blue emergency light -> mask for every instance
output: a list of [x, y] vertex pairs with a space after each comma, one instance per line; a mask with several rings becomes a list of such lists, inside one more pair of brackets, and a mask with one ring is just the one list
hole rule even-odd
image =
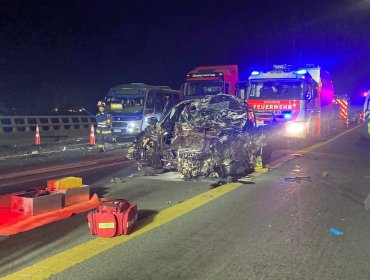
[[258, 71], [252, 71], [251, 75], [254, 76], [258, 75], [261, 73]]
[[283, 118], [284, 116], [284, 119], [291, 119], [292, 117], [293, 116], [289, 113], [285, 113], [287, 114], [284, 114]]
[[307, 74], [307, 70], [303, 69], [295, 71], [293, 73], [298, 75], [302, 75]]

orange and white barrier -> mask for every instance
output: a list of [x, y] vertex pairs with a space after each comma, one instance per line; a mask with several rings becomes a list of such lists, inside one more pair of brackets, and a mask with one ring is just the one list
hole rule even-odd
[[90, 131], [90, 139], [89, 141], [91, 145], [95, 145], [95, 139], [94, 130], [94, 126], [92, 123]]
[[37, 123], [36, 128], [35, 141], [35, 145], [40, 145], [40, 136], [39, 127]]

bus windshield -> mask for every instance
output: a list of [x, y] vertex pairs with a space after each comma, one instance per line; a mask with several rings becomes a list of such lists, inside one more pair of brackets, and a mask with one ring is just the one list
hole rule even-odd
[[299, 80], [268, 80], [264, 81], [258, 80], [260, 81], [250, 81], [250, 85], [248, 89], [248, 98], [251, 99], [276, 100], [303, 99], [303, 82]]
[[126, 96], [122, 96], [119, 98], [115, 98], [113, 99], [107, 98], [107, 102], [109, 107], [112, 111], [116, 111], [131, 112], [129, 113], [136, 112], [142, 112], [144, 109], [144, 96], [136, 97]]
[[218, 80], [202, 80], [198, 81], [192, 81], [185, 83], [184, 92], [186, 96], [198, 96], [211, 95], [215, 95], [221, 93], [223, 93], [223, 82]]
[[126, 87], [118, 87], [110, 90], [106, 97], [106, 101], [111, 111], [120, 111], [132, 113], [137, 112], [142, 112], [144, 109], [144, 103], [146, 92], [142, 89]]

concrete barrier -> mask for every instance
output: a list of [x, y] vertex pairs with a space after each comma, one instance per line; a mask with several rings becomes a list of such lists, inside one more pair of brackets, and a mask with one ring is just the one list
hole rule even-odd
[[35, 137], [36, 125], [39, 125], [41, 143], [63, 138], [84, 136], [88, 137], [90, 132], [90, 128], [92, 124], [95, 124], [95, 118], [87, 116], [0, 116], [0, 145], [17, 144], [30, 143]]

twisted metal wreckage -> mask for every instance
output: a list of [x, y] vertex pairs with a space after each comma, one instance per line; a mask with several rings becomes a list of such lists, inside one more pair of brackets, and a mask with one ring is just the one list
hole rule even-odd
[[261, 148], [265, 145], [263, 133], [257, 129], [249, 118], [247, 105], [241, 100], [231, 95], [219, 94], [220, 95], [206, 97], [202, 99], [187, 100], [178, 104], [164, 114], [159, 123], [151, 119], [150, 124], [143, 133], [138, 136], [130, 148], [128, 154], [129, 158], [137, 160], [139, 169], [151, 168], [158, 169], [176, 170], [186, 178], [199, 177], [217, 177], [240, 176], [248, 172], [256, 162], [256, 157], [260, 154]]

